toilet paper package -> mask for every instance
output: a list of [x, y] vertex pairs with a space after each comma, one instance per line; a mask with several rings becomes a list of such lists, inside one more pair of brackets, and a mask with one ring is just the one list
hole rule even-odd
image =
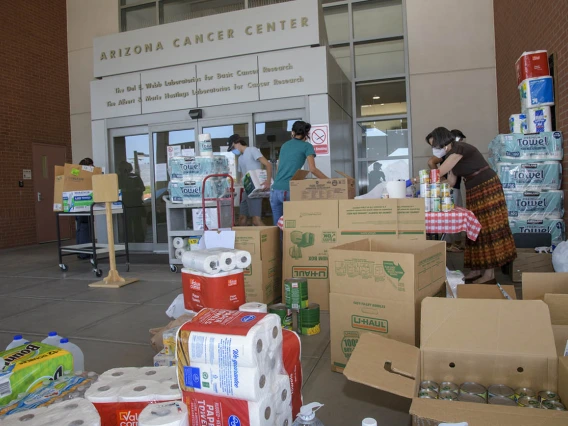
[[301, 360], [301, 341], [299, 336], [294, 332], [283, 328], [282, 361], [284, 369], [290, 380], [292, 411], [293, 419], [297, 416], [303, 403], [302, 392], [303, 376]]
[[524, 52], [516, 62], [517, 84], [518, 86], [525, 80], [531, 78], [549, 76], [550, 72], [548, 60], [548, 55], [546, 50], [540, 50], [538, 51]]
[[496, 170], [503, 187], [505, 190], [528, 191], [557, 190], [561, 188], [562, 174], [562, 166], [560, 162], [556, 161], [549, 161], [538, 163], [497, 163]]
[[513, 219], [509, 219], [509, 223], [513, 234], [520, 233], [550, 233], [551, 235], [553, 245], [557, 245], [561, 242], [565, 240], [565, 224], [563, 220], [559, 219], [547, 219], [539, 220], [531, 219], [527, 220]]
[[102, 426], [101, 418], [94, 405], [85, 399], [78, 398], [56, 403], [47, 407], [42, 407], [15, 414], [5, 418], [0, 423], [4, 426], [14, 426], [18, 425], [35, 426], [57, 425], [60, 426], [75, 426], [79, 425], [86, 426]]
[[499, 135], [490, 143], [489, 148], [492, 158], [497, 161], [507, 161], [511, 162], [520, 161], [561, 161], [563, 158], [563, 138], [561, 132], [545, 132], [537, 134], [522, 134], [516, 133]]
[[519, 86], [519, 91], [521, 103], [521, 110], [537, 107], [550, 106], [554, 105], [554, 101], [553, 78], [550, 76], [545, 76], [543, 77], [529, 78], [523, 81]]
[[549, 191], [505, 191], [505, 198], [507, 205], [508, 213], [510, 218], [527, 219], [559, 219], [563, 217], [564, 213], [564, 192], [560, 190], [553, 190]]
[[185, 310], [198, 311], [204, 308], [229, 309], [235, 310], [246, 301], [246, 297], [243, 270], [238, 269], [228, 272], [221, 272], [214, 274], [209, 274], [185, 268], [182, 271], [182, 286]]
[[527, 110], [527, 117], [528, 133], [535, 133], [552, 132], [552, 121], [551, 108], [548, 106], [545, 107], [531, 108]]
[[180, 401], [153, 404], [146, 407], [140, 414], [138, 418], [138, 426], [189, 426], [189, 412], [186, 404]]
[[518, 133], [522, 134], [527, 133], [527, 118], [526, 114], [512, 114], [509, 119], [509, 127], [511, 133]]

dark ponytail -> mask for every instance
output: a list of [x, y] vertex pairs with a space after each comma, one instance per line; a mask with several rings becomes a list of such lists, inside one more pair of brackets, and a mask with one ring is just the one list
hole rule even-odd
[[292, 128], [292, 132], [294, 133], [294, 138], [305, 139], [307, 135], [308, 136], [309, 133], [311, 128], [311, 124], [303, 121], [297, 121], [293, 124]]
[[433, 139], [432, 148], [443, 148], [448, 145], [455, 141], [455, 137], [447, 128], [443, 127], [438, 127], [432, 131], [429, 137]]

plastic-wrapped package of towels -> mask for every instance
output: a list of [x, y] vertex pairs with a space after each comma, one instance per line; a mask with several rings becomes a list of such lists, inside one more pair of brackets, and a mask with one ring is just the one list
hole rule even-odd
[[227, 178], [213, 177], [206, 180], [205, 192], [203, 195], [203, 183], [205, 176], [195, 176], [192, 178], [187, 178], [183, 180], [174, 180], [170, 181], [168, 186], [171, 203], [188, 203], [201, 201], [202, 197], [207, 198], [220, 198], [224, 196], [229, 186]]
[[216, 155], [211, 157], [196, 156], [194, 157], [174, 157], [169, 160], [169, 168], [170, 178], [173, 180], [181, 180], [197, 176], [201, 176], [213, 174], [225, 174], [229, 172], [228, 159], [224, 156], [220, 155]]
[[559, 219], [545, 219], [541, 220], [531, 219], [525, 220], [509, 218], [509, 223], [513, 234], [520, 233], [550, 233], [552, 238], [552, 245], [556, 245], [565, 240], [565, 224], [563, 220]]
[[564, 213], [564, 192], [560, 190], [552, 190], [550, 191], [505, 191], [505, 198], [510, 218], [527, 219], [535, 219], [539, 220], [546, 219], [559, 219], [563, 217]]
[[510, 162], [521, 161], [561, 161], [563, 158], [563, 137], [561, 132], [542, 132], [544, 133], [527, 134], [515, 133], [498, 135], [489, 145], [489, 149], [493, 158], [497, 160]]
[[561, 186], [562, 176], [562, 166], [560, 162], [556, 161], [546, 161], [548, 162], [520, 163], [516, 163], [500, 162], [495, 165], [495, 169], [505, 190], [526, 191], [559, 190]]

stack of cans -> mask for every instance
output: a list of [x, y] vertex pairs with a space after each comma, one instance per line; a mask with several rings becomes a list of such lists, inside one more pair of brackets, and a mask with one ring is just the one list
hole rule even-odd
[[419, 172], [420, 184], [420, 192], [421, 196], [425, 201], [425, 212], [448, 212], [454, 209], [454, 204], [451, 191], [451, 186], [447, 183], [440, 183], [440, 173], [438, 169], [433, 169], [431, 170], [422, 170]]
[[480, 384], [473, 382], [467, 382], [463, 383], [459, 386], [451, 382], [443, 382], [439, 383], [429, 380], [421, 382], [418, 397], [425, 399], [436, 399], [497, 405], [525, 407], [564, 411], [566, 410], [557, 393], [552, 391], [541, 391], [537, 393], [530, 388], [522, 387], [515, 390], [508, 386], [501, 384], [492, 385], [487, 388]]

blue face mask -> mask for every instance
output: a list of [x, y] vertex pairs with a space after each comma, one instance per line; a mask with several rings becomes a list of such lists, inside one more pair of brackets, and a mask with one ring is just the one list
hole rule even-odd
[[236, 156], [242, 155], [241, 154], [241, 152], [237, 149], [233, 149], [231, 152]]

